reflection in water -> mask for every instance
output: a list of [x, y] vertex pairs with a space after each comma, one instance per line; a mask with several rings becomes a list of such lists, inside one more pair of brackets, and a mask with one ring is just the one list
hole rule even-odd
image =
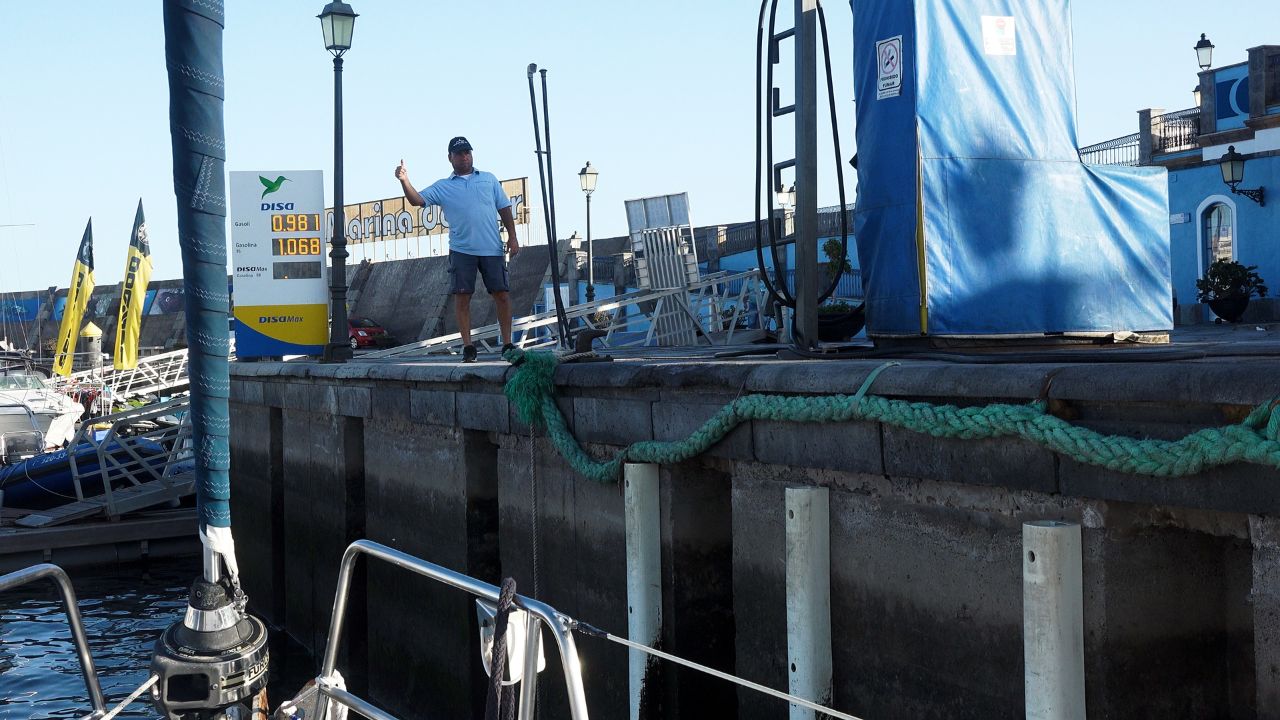
[[[199, 558], [191, 558], [70, 573], [77, 595], [90, 648], [109, 708], [145, 681], [152, 648], [161, 631], [183, 616], [189, 583], [199, 571]], [[46, 580], [0, 595], [0, 720], [42, 717], [80, 718], [91, 710], [71, 634], [54, 585]], [[148, 703], [136, 703], [117, 717], [152, 718], [158, 716]]]
[[[161, 632], [184, 615], [190, 583], [201, 571], [199, 557], [194, 557], [70, 572], [107, 707], [111, 709], [146, 680], [153, 647]], [[43, 581], [0, 595], [0, 720], [25, 720], [29, 718], [82, 718], [92, 710], [67, 622], [53, 582]], [[314, 661], [282, 632], [271, 631], [269, 649], [271, 661], [268, 682], [272, 707], [291, 696], [319, 670]], [[155, 720], [159, 715], [144, 696], [116, 717]]]

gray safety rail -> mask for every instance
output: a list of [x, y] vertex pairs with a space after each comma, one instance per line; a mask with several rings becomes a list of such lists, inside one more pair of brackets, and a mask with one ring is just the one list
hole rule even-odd
[[91, 720], [103, 717], [107, 712], [105, 700], [88, 646], [87, 639], [78, 607], [78, 602], [70, 580], [66, 573], [56, 565], [46, 563], [36, 565], [0, 576], [0, 593], [44, 579], [49, 579], [57, 586], [62, 606], [68, 619], [82, 674], [93, 710], [87, 718]]
[[[342, 688], [335, 675], [337, 655], [342, 638], [344, 620], [354, 565], [361, 555], [366, 555], [463, 591], [494, 604], [499, 600], [500, 588], [369, 540], [357, 540], [348, 547], [342, 559], [322, 668], [315, 685], [323, 697], [314, 718], [327, 718], [327, 700], [336, 701], [372, 720], [395, 720], [395, 716], [388, 714], [370, 702]], [[555, 642], [563, 669], [571, 719], [588, 720], [585, 692], [581, 675], [581, 666], [572, 632], [573, 621], [550, 606], [522, 595], [516, 595], [515, 604], [527, 613], [530, 626], [526, 635], [518, 717], [522, 720], [532, 720], [535, 711], [537, 682], [528, 679], [536, 678], [541, 645], [541, 630], [545, 626]]]
[[75, 372], [67, 377], [56, 376], [50, 381], [57, 390], [65, 392], [82, 387], [108, 389], [113, 398], [120, 401], [142, 396], [183, 390], [189, 386], [188, 369], [188, 353], [186, 349], [182, 349], [139, 358], [136, 368], [125, 370], [115, 370], [108, 367]]
[[[565, 308], [571, 325], [603, 331], [604, 336], [597, 341], [606, 348], [615, 348], [696, 343], [715, 345], [749, 341], [747, 329], [741, 327], [754, 317], [757, 324], [766, 300], [764, 289], [755, 270], [735, 273], [714, 273], [686, 286], [633, 292]], [[461, 334], [455, 333], [358, 356], [356, 360], [396, 359], [435, 354], [459, 354], [462, 349]], [[513, 319], [513, 329], [517, 346], [526, 349], [555, 346], [556, 313], [550, 311]], [[493, 352], [499, 349], [500, 327], [496, 324], [472, 330], [472, 342], [482, 351]], [[664, 320], [661, 324], [657, 319], [679, 317], [681, 322]]]
[[[68, 452], [74, 496], [67, 496], [67, 503], [45, 510], [34, 511], [17, 519], [15, 524], [22, 527], [49, 527], [100, 514], [113, 518], [164, 503], [172, 503], [193, 492], [191, 429], [188, 417], [190, 400], [186, 396], [85, 421], [71, 443], [72, 448], [93, 448], [87, 458], [77, 458], [77, 453]], [[85, 492], [89, 484], [102, 489], [92, 496]]]

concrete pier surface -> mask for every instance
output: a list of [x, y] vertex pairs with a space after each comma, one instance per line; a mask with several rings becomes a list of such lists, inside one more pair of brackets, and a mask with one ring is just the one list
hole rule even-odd
[[[1039, 520], [1077, 522], [1081, 529], [1086, 707], [1089, 717], [1280, 717], [1280, 470], [1241, 462], [1181, 479], [1128, 475], [1081, 463], [1025, 440], [945, 440], [874, 422], [815, 424], [757, 420], [740, 426], [704, 456], [659, 470], [662, 600], [659, 642], [664, 650], [784, 691], [789, 686], [786, 489], [810, 486], [829, 490], [832, 707], [865, 718], [1010, 718], [1024, 716], [1022, 523]], [[398, 362], [232, 364], [233, 514], [244, 580], [254, 609], [318, 654], [323, 647], [341, 553], [352, 539], [368, 538], [491, 582], [505, 577], [569, 615], [621, 635], [628, 626], [624, 493], [620, 485], [591, 482], [572, 471], [544, 434], [522, 425], [502, 391], [513, 367], [491, 355], [470, 366], [448, 357]], [[968, 406], [1048, 400], [1049, 413], [1090, 429], [1137, 438], [1178, 439], [1199, 429], [1238, 423], [1260, 404], [1280, 396], [1280, 327], [1251, 325], [1180, 328], [1169, 347], [1093, 350], [1084, 356], [1005, 362], [974, 352], [967, 363], [924, 354], [882, 371], [868, 392], [878, 396]], [[682, 439], [729, 401], [744, 394], [852, 394], [887, 358], [789, 362], [762, 355], [721, 359], [704, 349], [617, 354], [614, 362], [560, 365], [555, 374], [559, 406], [578, 440], [599, 459], [635, 441]], [[481, 717], [483, 680], [470, 599], [383, 565], [361, 570], [348, 614], [348, 637], [339, 667], [355, 689], [404, 717]], [[783, 718], [787, 704], [672, 665], [660, 664], [645, 689], [652, 717]], [[592, 717], [619, 718], [628, 714], [628, 656], [624, 648], [586, 637], [579, 639]], [[567, 716], [557, 663], [550, 656], [539, 696], [549, 717]]]

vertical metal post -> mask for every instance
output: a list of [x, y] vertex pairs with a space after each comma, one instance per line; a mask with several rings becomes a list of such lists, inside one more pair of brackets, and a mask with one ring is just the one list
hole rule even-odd
[[538, 663], [541, 647], [540, 637], [542, 622], [531, 613], [527, 613], [526, 618], [526, 644], [524, 650], [524, 661], [520, 691], [518, 720], [534, 720], [536, 711], [538, 668]]
[[[785, 493], [786, 525], [786, 578], [789, 693], [825, 706], [831, 702], [833, 680], [831, 643], [829, 493], [826, 488], [786, 488]], [[814, 720], [813, 710], [791, 704], [789, 717], [793, 720]]]
[[1086, 717], [1084, 671], [1082, 561], [1080, 525], [1055, 521], [1036, 521], [1023, 524], [1024, 634], [1024, 674], [1026, 719], [1031, 720], [1082, 720]]
[[[624, 467], [624, 480], [627, 569], [628, 635], [634, 641], [654, 647], [661, 624], [661, 605], [662, 601], [659, 482], [658, 464], [627, 463]], [[629, 651], [629, 703], [631, 720], [639, 720], [641, 694], [644, 686], [647, 657], [635, 649]]]
[[591, 201], [591, 193], [586, 194], [586, 228], [588, 277], [588, 281], [586, 291], [586, 301], [589, 303], [594, 301], [595, 297], [592, 243], [591, 220], [591, 213], [590, 209]]
[[348, 318], [346, 304], [347, 291], [346, 276], [346, 261], [349, 255], [346, 247], [343, 184], [342, 66], [344, 61], [340, 55], [334, 58], [335, 87], [334, 100], [334, 225], [331, 242], [330, 295], [331, 302], [330, 321], [330, 340], [323, 359], [327, 362], [341, 363], [352, 357], [349, 339]]
[[816, 65], [816, 20], [817, 0], [795, 0], [795, 177], [796, 198], [794, 211], [795, 281], [796, 308], [794, 325], [798, 341], [805, 347], [815, 347], [817, 340], [817, 299], [821, 292], [818, 273], [817, 222], [817, 179], [816, 96], [817, 92]]

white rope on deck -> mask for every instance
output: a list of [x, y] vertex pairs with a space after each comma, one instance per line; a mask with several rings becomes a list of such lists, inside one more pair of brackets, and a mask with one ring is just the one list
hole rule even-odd
[[713, 676], [786, 701], [793, 704], [842, 720], [863, 720], [856, 717], [781, 691], [708, 667], [624, 638], [603, 631], [581, 622], [576, 622], [577, 628], [588, 634], [603, 638], [625, 646]]
[[81, 720], [111, 720], [124, 709], [135, 701], [145, 692], [158, 682], [160, 676], [156, 675], [151, 675], [149, 679], [142, 684], [120, 703], [104, 715], [99, 718], [95, 718], [94, 714], [87, 715]]

